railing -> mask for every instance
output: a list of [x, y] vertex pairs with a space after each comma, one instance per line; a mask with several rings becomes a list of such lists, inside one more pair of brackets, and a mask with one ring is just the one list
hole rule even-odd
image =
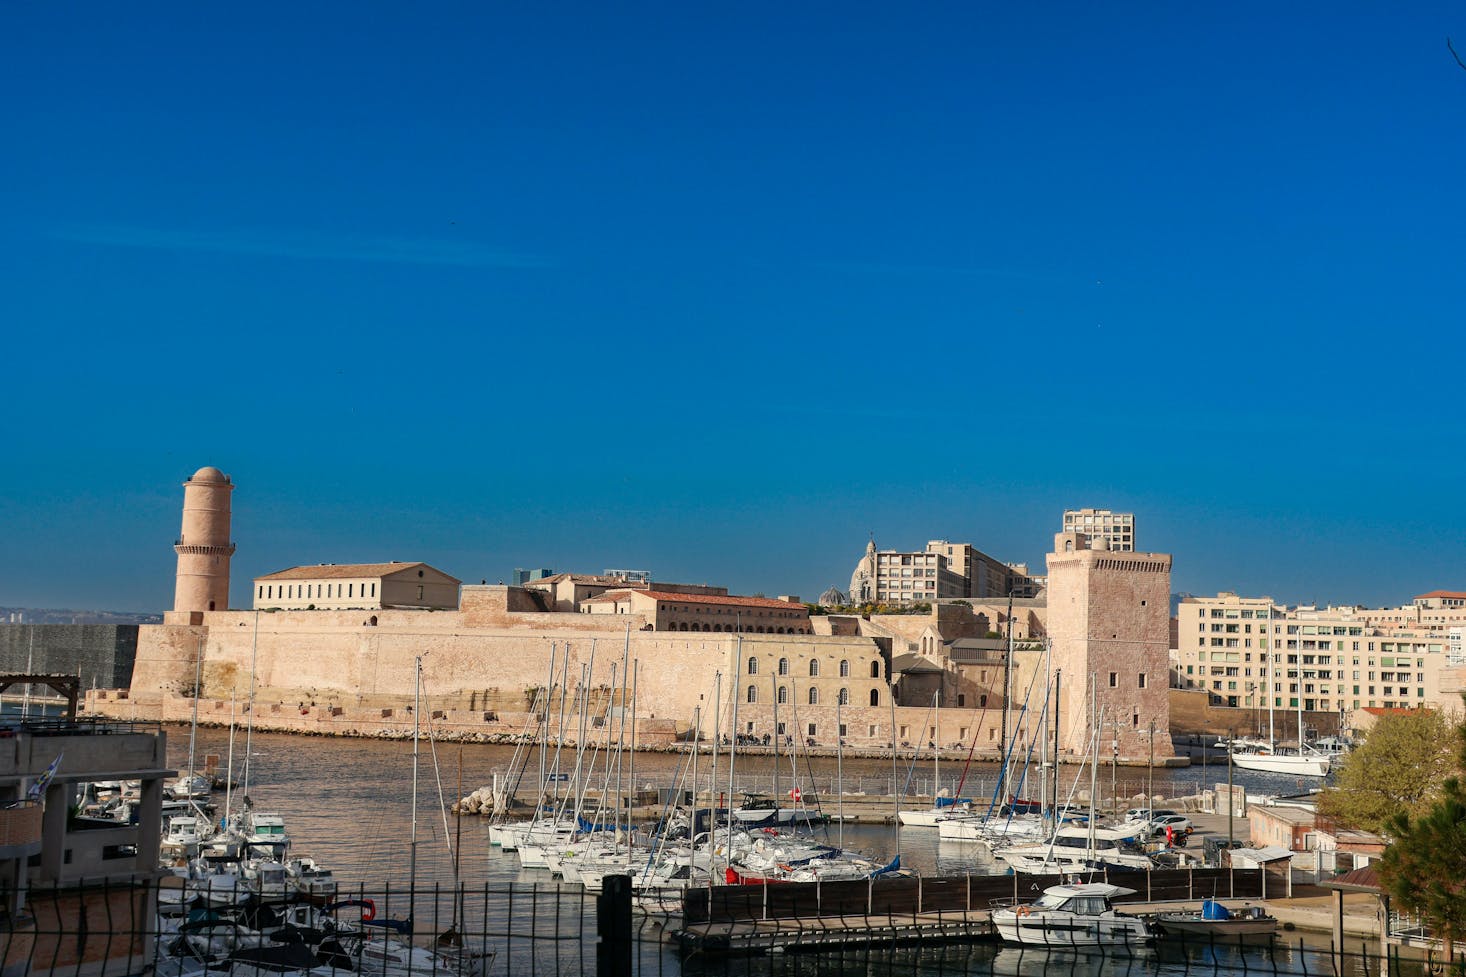
[[[594, 975], [598, 977], [809, 974], [970, 975], [1065, 977], [1135, 974], [1235, 977], [1261, 973], [1289, 977], [1375, 977], [1403, 973], [1396, 947], [1381, 950], [1358, 941], [1341, 948], [1281, 938], [1259, 945], [1218, 938], [1172, 939], [1055, 949], [1003, 946], [991, 930], [990, 901], [1014, 898], [1012, 878], [980, 880], [994, 892], [976, 892], [977, 879], [908, 879], [872, 884], [867, 882], [716, 887], [711, 891], [726, 911], [698, 922], [678, 904], [639, 909], [629, 876], [608, 876], [598, 896], [577, 885], [502, 883], [462, 889], [361, 887], [337, 894], [331, 908], [278, 898], [239, 900], [236, 886], [185, 888], [182, 879], [54, 888], [32, 887], [0, 911], [0, 954], [5, 972], [55, 977], [111, 977], [150, 972], [158, 977], [194, 977], [299, 973], [447, 977]], [[1197, 884], [1188, 892], [1155, 892], [1155, 898], [1197, 898]], [[1119, 905], [1137, 914], [1156, 911], [1156, 905]], [[710, 889], [697, 888], [698, 898], [706, 907]], [[184, 915], [190, 904], [211, 911]]]

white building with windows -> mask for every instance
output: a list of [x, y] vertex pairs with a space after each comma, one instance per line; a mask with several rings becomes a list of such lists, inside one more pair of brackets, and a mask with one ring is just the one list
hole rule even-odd
[[370, 564], [326, 564], [294, 567], [254, 579], [254, 609], [334, 610], [339, 609], [386, 609], [390, 608], [458, 610], [460, 580], [421, 562], [391, 562]]
[[1303, 709], [1344, 713], [1367, 708], [1459, 708], [1450, 695], [1442, 695], [1441, 671], [1450, 666], [1450, 635], [1425, 629], [1372, 626], [1371, 611], [1353, 607], [1279, 606], [1268, 597], [1246, 598], [1227, 592], [1211, 598], [1186, 597], [1178, 604], [1173, 662], [1177, 687], [1207, 690], [1215, 703], [1234, 707], [1296, 709], [1301, 696]]

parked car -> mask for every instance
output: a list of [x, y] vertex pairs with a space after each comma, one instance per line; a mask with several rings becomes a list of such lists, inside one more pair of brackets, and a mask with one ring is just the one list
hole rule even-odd
[[1153, 818], [1150, 823], [1152, 828], [1152, 836], [1157, 837], [1165, 835], [1169, 827], [1173, 836], [1183, 836], [1193, 832], [1193, 825], [1189, 818], [1175, 814], [1167, 814]]
[[1142, 808], [1133, 808], [1126, 811], [1124, 819], [1127, 822], [1144, 822], [1149, 821], [1155, 816], [1150, 808], [1140, 807]]

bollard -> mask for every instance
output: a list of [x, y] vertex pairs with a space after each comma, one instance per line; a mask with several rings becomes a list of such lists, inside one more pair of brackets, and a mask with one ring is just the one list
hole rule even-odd
[[597, 898], [597, 931], [599, 939], [596, 952], [598, 977], [631, 977], [633, 936], [632, 915], [632, 880], [630, 875], [609, 875], [604, 877], [602, 891]]

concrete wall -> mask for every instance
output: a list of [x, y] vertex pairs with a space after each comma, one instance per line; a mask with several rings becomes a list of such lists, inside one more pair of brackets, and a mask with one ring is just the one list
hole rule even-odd
[[139, 625], [0, 625], [0, 670], [13, 673], [36, 673], [80, 675], [83, 687], [115, 688], [130, 685], [139, 639]]

